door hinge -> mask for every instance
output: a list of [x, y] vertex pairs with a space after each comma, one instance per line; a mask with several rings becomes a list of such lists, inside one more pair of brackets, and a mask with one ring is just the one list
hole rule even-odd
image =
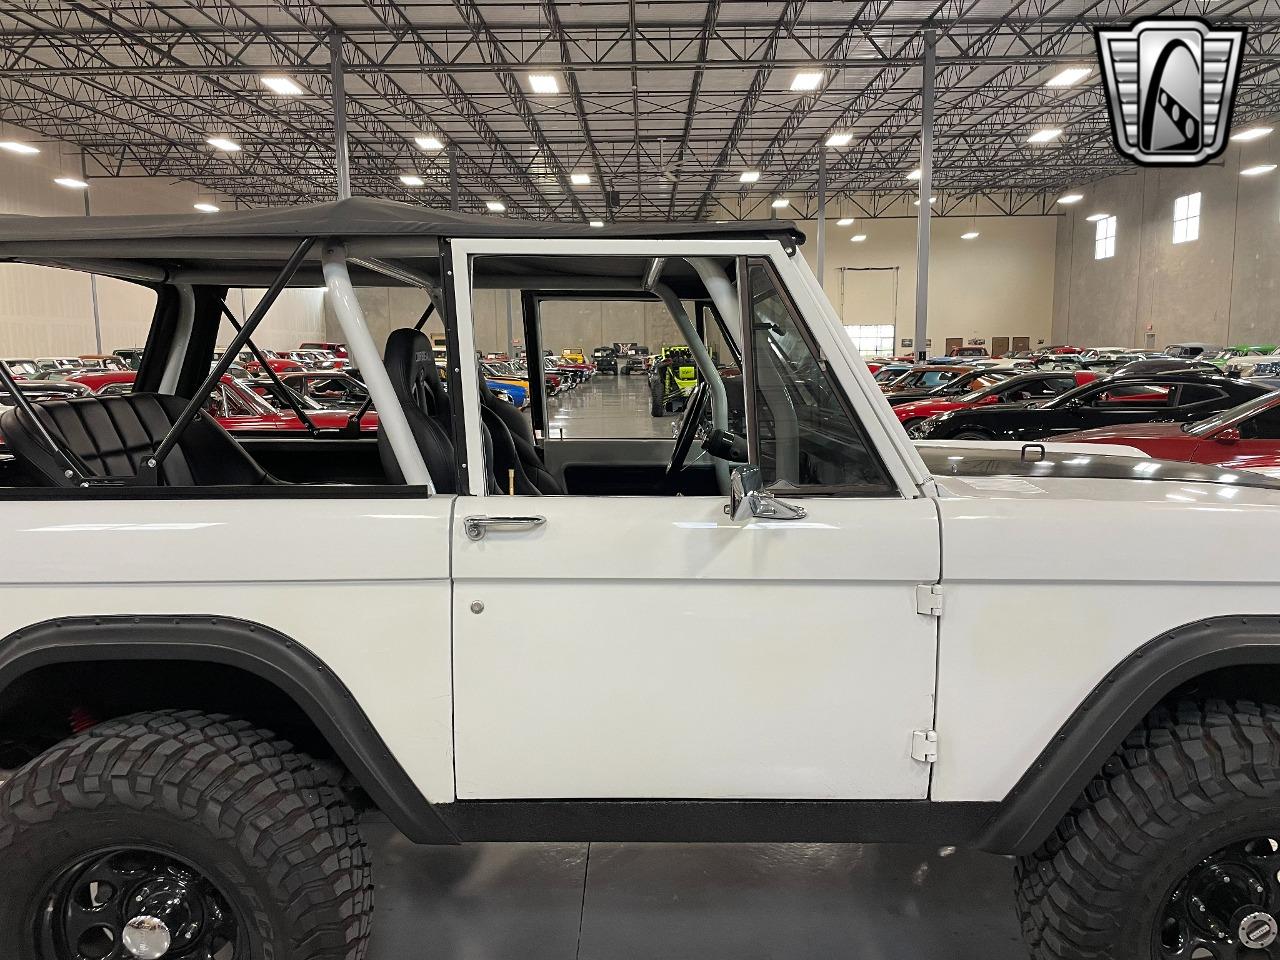
[[918, 614], [930, 616], [941, 616], [943, 609], [943, 598], [942, 587], [937, 584], [922, 584], [916, 586], [916, 605]]
[[911, 758], [915, 760], [927, 763], [935, 763], [938, 755], [938, 738], [936, 730], [914, 730], [912, 736]]

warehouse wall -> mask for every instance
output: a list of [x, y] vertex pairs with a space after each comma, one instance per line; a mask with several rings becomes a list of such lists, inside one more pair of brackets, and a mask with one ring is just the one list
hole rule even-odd
[[[1280, 180], [1276, 173], [1255, 178], [1239, 177], [1240, 167], [1267, 160], [1271, 151], [1257, 144], [1232, 147], [1217, 164], [1190, 170], [1143, 169], [1086, 186], [1086, 197], [1058, 227], [1058, 259], [1066, 280], [1055, 287], [1053, 339], [1078, 344], [1145, 346], [1149, 341], [1159, 348], [1178, 341], [1202, 341], [1220, 344], [1280, 342], [1280, 318], [1275, 310], [1280, 288]], [[1172, 215], [1176, 197], [1198, 191], [1202, 194], [1199, 240], [1187, 243], [1172, 244]], [[1095, 226], [1084, 219], [1094, 211], [1117, 215], [1116, 256], [1103, 260], [1094, 260]]]

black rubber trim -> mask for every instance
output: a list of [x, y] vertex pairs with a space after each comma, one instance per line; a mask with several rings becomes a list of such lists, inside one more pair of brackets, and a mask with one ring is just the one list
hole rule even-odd
[[147, 487], [106, 485], [86, 488], [26, 487], [0, 487], [0, 501], [103, 500], [131, 500], [136, 501], [169, 500], [224, 500], [265, 499], [270, 500], [427, 499], [430, 493], [425, 486], [397, 485], [371, 485], [317, 484], [296, 484], [241, 486]]
[[513, 801], [458, 801], [433, 807], [462, 841], [575, 842], [900, 842], [970, 845], [999, 804], [919, 801], [798, 801], [764, 800], [736, 801], [686, 800], [517, 800]]
[[47, 621], [19, 630], [0, 640], [0, 695], [23, 674], [51, 664], [94, 661], [165, 660], [220, 664], [242, 669], [272, 684], [304, 711], [370, 798], [410, 840], [420, 843], [457, 843], [457, 839], [402, 768], [348, 689], [319, 658], [293, 639], [260, 624], [220, 616], [143, 616], [78, 617]]
[[1178, 687], [1210, 671], [1233, 666], [1280, 664], [1280, 616], [1232, 616], [1211, 618], [1174, 628], [1140, 647], [1118, 664], [1089, 694], [999, 806], [999, 810], [978, 836], [975, 846], [990, 852], [1021, 855], [1031, 853], [1045, 840], [1111, 754], [1157, 703]]

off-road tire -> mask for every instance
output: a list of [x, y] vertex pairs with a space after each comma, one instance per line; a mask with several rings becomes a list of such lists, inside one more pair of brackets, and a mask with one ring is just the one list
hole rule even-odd
[[1015, 865], [1017, 905], [1025, 941], [1035, 960], [1148, 960], [1153, 956], [1155, 924], [1176, 882], [1206, 857], [1244, 836], [1275, 837], [1280, 833], [1280, 708], [1246, 702], [1203, 701], [1156, 709], [1109, 760], [1041, 848]]
[[24, 766], [0, 788], [0, 943], [14, 960], [33, 960], [35, 945], [23, 919], [46, 882], [70, 864], [98, 849], [144, 842], [191, 864], [217, 886], [243, 920], [253, 960], [361, 960], [366, 952], [373, 907], [370, 862], [354, 814], [331, 775], [287, 743], [245, 721], [193, 712], [146, 712], [106, 722], [53, 747]]

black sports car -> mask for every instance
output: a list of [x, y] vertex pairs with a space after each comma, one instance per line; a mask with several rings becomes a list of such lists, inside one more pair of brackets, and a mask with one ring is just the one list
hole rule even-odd
[[890, 394], [886, 397], [892, 406], [928, 397], [957, 396], [987, 387], [1028, 371], [1010, 367], [996, 367], [998, 368], [975, 369], [936, 386], [912, 388]]
[[1198, 420], [1269, 392], [1265, 386], [1200, 370], [1180, 373], [1105, 377], [1042, 402], [1010, 403], [943, 413], [924, 422], [913, 433], [920, 439], [1021, 440], [1044, 439], [1071, 432], [1119, 424], [1157, 422], [1181, 422]]

